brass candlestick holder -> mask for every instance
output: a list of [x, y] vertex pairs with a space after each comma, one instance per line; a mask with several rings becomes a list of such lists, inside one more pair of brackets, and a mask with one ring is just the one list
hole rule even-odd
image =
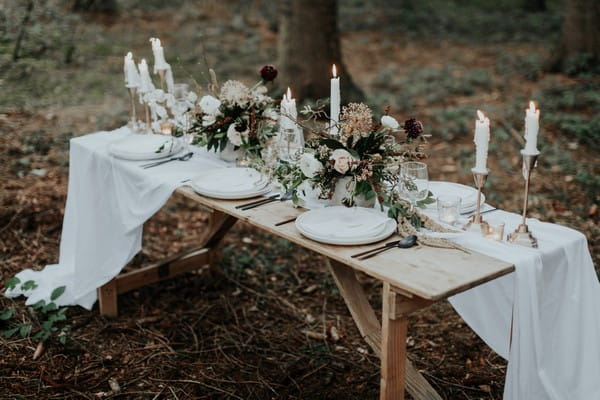
[[137, 122], [136, 103], [135, 99], [136, 99], [137, 88], [135, 87], [129, 87], [128, 90], [129, 90], [131, 105], [132, 110], [131, 113], [131, 120], [129, 124], [128, 124], [133, 131], [137, 131]]
[[166, 83], [165, 76], [167, 69], [158, 69], [157, 71], [160, 78], [161, 85], [161, 89], [165, 92], [168, 91], [165, 89]]
[[538, 248], [537, 240], [529, 231], [526, 221], [528, 202], [530, 179], [532, 170], [535, 168], [539, 154], [527, 154], [522, 151], [523, 159], [523, 166], [522, 170], [525, 181], [525, 192], [522, 218], [522, 222], [513, 233], [508, 236], [508, 241], [520, 245], [534, 248]]
[[487, 179], [488, 175], [488, 171], [484, 172], [472, 170], [477, 190], [477, 199], [476, 214], [471, 217], [468, 223], [461, 228], [466, 231], [476, 232], [481, 233], [482, 229], [487, 229], [487, 224], [481, 216], [481, 195], [483, 187]]
[[146, 125], [145, 133], [152, 133], [152, 126], [151, 124], [150, 109], [148, 101], [144, 102], [145, 111]]

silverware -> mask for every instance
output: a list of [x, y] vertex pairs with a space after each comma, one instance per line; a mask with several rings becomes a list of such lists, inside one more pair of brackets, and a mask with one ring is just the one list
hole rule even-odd
[[280, 194], [276, 194], [266, 198], [262, 198], [258, 200], [243, 204], [234, 207], [237, 209], [239, 209], [259, 204], [268, 200], [279, 198]]
[[274, 226], [280, 226], [288, 223], [293, 222], [298, 218], [296, 217], [294, 217], [292, 218], [275, 223]]
[[141, 165], [142, 168], [145, 169], [151, 168], [160, 165], [173, 161], [188, 161], [192, 157], [194, 153], [193, 152], [189, 152], [182, 156], [177, 157], [173, 157], [169, 159], [150, 163]]
[[417, 237], [414, 235], [410, 235], [400, 240], [389, 242], [383, 246], [360, 253], [350, 256], [353, 258], [357, 258], [360, 260], [364, 260], [372, 257], [390, 249], [395, 248], [409, 248], [413, 246], [417, 243]]
[[285, 193], [285, 194], [278, 198], [268, 198], [249, 206], [239, 208], [242, 210], [247, 210], [266, 204], [277, 201], [286, 201], [291, 199], [293, 195], [293, 191], [290, 191]]

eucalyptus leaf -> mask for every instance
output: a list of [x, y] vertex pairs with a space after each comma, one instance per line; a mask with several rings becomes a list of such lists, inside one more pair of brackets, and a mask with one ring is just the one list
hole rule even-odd
[[11, 277], [13, 278], [9, 278], [5, 283], [5, 288], [9, 290], [12, 290], [21, 282], [19, 278], [15, 277]]
[[11, 338], [18, 330], [19, 332], [20, 326], [13, 328], [3, 331], [2, 335], [6, 338]]
[[10, 309], [6, 310], [1, 313], [0, 314], [0, 320], [4, 321], [10, 319], [13, 315], [14, 311], [14, 307]]

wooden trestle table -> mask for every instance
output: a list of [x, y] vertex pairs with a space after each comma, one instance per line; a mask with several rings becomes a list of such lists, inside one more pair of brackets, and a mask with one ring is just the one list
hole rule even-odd
[[[216, 246], [238, 219], [327, 257], [330, 271], [363, 338], [381, 359], [380, 399], [390, 400], [404, 399], [405, 388], [415, 399], [442, 400], [437, 393], [406, 357], [407, 315], [453, 295], [514, 271], [514, 265], [474, 252], [468, 254], [459, 250], [435, 248], [420, 246], [409, 249], [396, 249], [362, 261], [351, 258], [351, 255], [381, 245], [343, 246], [321, 244], [302, 236], [293, 223], [275, 226], [279, 222], [300, 214], [305, 210], [294, 208], [287, 202], [275, 202], [245, 211], [238, 210], [234, 207], [250, 200], [221, 200], [200, 196], [188, 187], [181, 187], [175, 192], [201, 204], [212, 212], [206, 235], [201, 246], [185, 253], [170, 257], [156, 264], [130, 272], [120, 274], [97, 290], [101, 315], [117, 316], [117, 295], [197, 269], [210, 263]], [[356, 270], [382, 281], [382, 322], [380, 323], [361, 285], [355, 275]]]

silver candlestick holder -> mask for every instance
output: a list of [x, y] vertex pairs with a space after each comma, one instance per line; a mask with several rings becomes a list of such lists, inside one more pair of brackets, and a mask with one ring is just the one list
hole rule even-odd
[[474, 170], [472, 170], [477, 190], [477, 197], [476, 214], [471, 217], [469, 221], [462, 228], [463, 230], [468, 231], [480, 233], [482, 232], [482, 229], [487, 229], [487, 223], [483, 219], [481, 215], [481, 197], [483, 186], [484, 186], [488, 176], [488, 171], [484, 172]]
[[522, 216], [522, 222], [513, 233], [509, 235], [507, 240], [512, 243], [534, 248], [538, 248], [537, 240], [529, 230], [526, 221], [528, 205], [529, 189], [532, 170], [535, 168], [539, 154], [527, 154], [522, 151], [523, 159], [523, 165], [522, 170], [525, 181], [525, 192]]

